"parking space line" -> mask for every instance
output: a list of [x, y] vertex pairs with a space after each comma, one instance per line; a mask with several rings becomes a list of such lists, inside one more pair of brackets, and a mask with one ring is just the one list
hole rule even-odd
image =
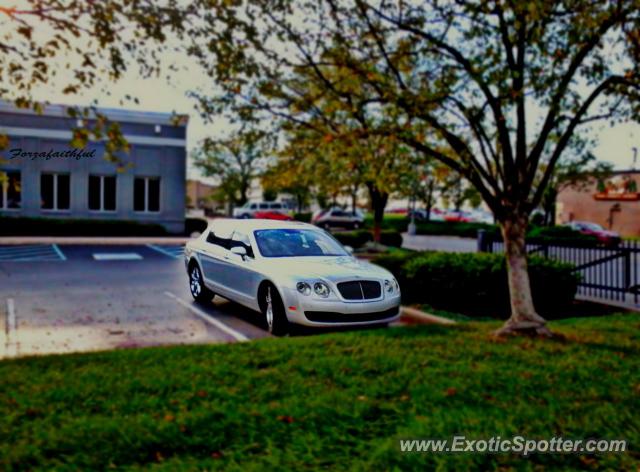
[[[184, 246], [171, 246], [171, 249], [167, 249], [166, 247], [163, 247], [152, 244], [147, 244], [147, 247], [169, 257], [176, 259], [183, 257], [184, 251]], [[175, 249], [175, 253], [171, 251]]]
[[178, 303], [188, 309], [197, 316], [204, 320], [206, 322], [213, 325], [222, 331], [231, 336], [238, 341], [248, 341], [249, 339], [243, 334], [226, 325], [195, 306], [183, 300], [172, 293], [165, 290], [165, 295], [173, 299]]
[[0, 246], [0, 262], [16, 262], [39, 261], [64, 261], [67, 259], [55, 244], [37, 244], [33, 245]]
[[54, 249], [60, 258], [60, 259], [64, 261], [68, 259], [66, 257], [60, 249], [57, 244], [52, 244], [53, 249]]
[[99, 261], [122, 261], [141, 260], [144, 258], [136, 253], [93, 253], [93, 259]]

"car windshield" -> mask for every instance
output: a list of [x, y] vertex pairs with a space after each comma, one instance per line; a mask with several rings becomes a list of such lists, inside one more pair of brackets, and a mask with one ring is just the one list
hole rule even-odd
[[309, 229], [266, 229], [254, 231], [256, 242], [260, 252], [264, 257], [289, 257], [312, 256], [342, 256], [349, 255], [347, 251], [335, 240], [321, 231]]

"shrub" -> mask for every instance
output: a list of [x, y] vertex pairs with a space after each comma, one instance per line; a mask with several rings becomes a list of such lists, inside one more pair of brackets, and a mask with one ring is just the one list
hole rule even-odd
[[[373, 233], [369, 230], [355, 230], [353, 231], [346, 231], [333, 233], [333, 236], [344, 245], [350, 246], [355, 249], [360, 248], [368, 242], [373, 242]], [[381, 238], [380, 242], [382, 245], [394, 247], [401, 247], [403, 241], [402, 236], [398, 231], [390, 230], [383, 230], [381, 233]]]
[[534, 226], [527, 232], [527, 238], [529, 241], [546, 242], [575, 242], [579, 244], [582, 243], [597, 243], [598, 241], [597, 237], [580, 233], [567, 226]]
[[357, 230], [355, 231], [346, 231], [333, 233], [333, 236], [342, 244], [346, 246], [350, 246], [355, 249], [359, 248], [363, 246], [368, 242], [373, 240], [373, 237], [370, 231], [366, 230]]
[[49, 218], [7, 217], [0, 217], [0, 236], [163, 236], [168, 234], [162, 225], [147, 223], [142, 223], [135, 221], [115, 220], [79, 219]]
[[[406, 216], [402, 215], [385, 215], [381, 227], [384, 230], [394, 230], [400, 232], [406, 232], [409, 220]], [[373, 218], [371, 214], [366, 214], [364, 222], [364, 227], [372, 229], [373, 227]]]
[[185, 234], [190, 235], [195, 232], [202, 233], [207, 229], [208, 225], [207, 220], [199, 218], [187, 218], [185, 221]]
[[297, 212], [293, 214], [293, 218], [298, 221], [303, 222], [307, 222], [307, 223], [311, 222], [312, 214], [311, 212]]
[[398, 247], [398, 248], [402, 246], [403, 240], [401, 233], [397, 231], [393, 230], [381, 230], [380, 241], [382, 245], [393, 247]]
[[[473, 316], [491, 316], [504, 319], [509, 313], [509, 295], [504, 255], [479, 253], [461, 253], [423, 252], [418, 255], [384, 256], [373, 261], [385, 267], [394, 274], [401, 285], [404, 302], [427, 304], [439, 309], [459, 312]], [[531, 257], [529, 261], [529, 271], [534, 301], [537, 310], [543, 315], [556, 314], [571, 303], [576, 293], [579, 276], [573, 272], [570, 265], [543, 258]]]

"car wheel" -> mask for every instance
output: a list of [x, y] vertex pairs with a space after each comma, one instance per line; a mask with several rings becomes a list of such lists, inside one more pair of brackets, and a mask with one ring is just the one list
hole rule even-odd
[[329, 231], [331, 229], [331, 225], [327, 222], [325, 223], [323, 223], [322, 226], [325, 230]]
[[260, 305], [268, 332], [276, 336], [282, 336], [288, 334], [289, 330], [289, 324], [285, 312], [284, 305], [279, 295], [277, 290], [272, 284], [268, 284], [261, 292], [261, 296]]
[[203, 276], [198, 265], [194, 263], [191, 267], [189, 271], [189, 281], [190, 291], [193, 297], [197, 302], [202, 303], [206, 303], [211, 301], [215, 294], [207, 288], [204, 284]]
[[360, 228], [360, 223], [358, 222], [354, 222], [353, 225], [353, 229], [356, 230]]
[[241, 219], [249, 219], [250, 217], [250, 215], [245, 213], [245, 215], [244, 213], [241, 217]]

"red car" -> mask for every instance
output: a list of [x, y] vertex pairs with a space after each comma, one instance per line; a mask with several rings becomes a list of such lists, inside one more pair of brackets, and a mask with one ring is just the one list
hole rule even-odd
[[595, 236], [599, 242], [608, 245], [616, 246], [622, 241], [619, 233], [612, 231], [606, 230], [601, 226], [595, 223], [582, 221], [572, 221], [566, 225], [570, 227], [574, 230], [586, 235]]
[[444, 220], [451, 222], [472, 222], [473, 220], [472, 215], [464, 211], [460, 211], [453, 210], [447, 211], [444, 215]]
[[295, 220], [290, 216], [285, 214], [272, 211], [259, 211], [254, 213], [253, 218], [260, 219], [265, 219], [285, 221], [290, 221]]

